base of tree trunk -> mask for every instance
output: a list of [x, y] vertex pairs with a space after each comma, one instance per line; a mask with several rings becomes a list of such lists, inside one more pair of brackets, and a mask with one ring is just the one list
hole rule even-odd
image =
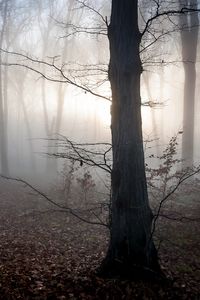
[[154, 266], [152, 268], [140, 265], [138, 265], [134, 263], [129, 261], [123, 262], [116, 259], [110, 259], [108, 255], [103, 261], [101, 265], [97, 271], [98, 276], [105, 278], [126, 279], [130, 279], [135, 281], [139, 280], [148, 281], [167, 281], [167, 279], [165, 275], [160, 268], [159, 264], [156, 262]]

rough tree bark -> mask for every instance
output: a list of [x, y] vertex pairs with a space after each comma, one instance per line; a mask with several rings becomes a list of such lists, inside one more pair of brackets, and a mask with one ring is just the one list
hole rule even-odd
[[111, 113], [112, 117], [111, 125], [113, 152], [112, 189], [112, 206], [111, 210], [112, 214], [110, 243], [107, 255], [101, 266], [101, 271], [104, 276], [140, 277], [149, 273], [160, 272], [156, 251], [151, 236], [152, 213], [149, 206], [146, 181], [143, 147], [141, 111], [140, 86], [140, 78], [142, 71], [139, 49], [141, 39], [141, 35], [138, 28], [138, 0], [112, 0], [111, 21], [108, 30], [108, 34], [110, 45], [109, 79], [111, 84], [112, 94], [112, 109]]

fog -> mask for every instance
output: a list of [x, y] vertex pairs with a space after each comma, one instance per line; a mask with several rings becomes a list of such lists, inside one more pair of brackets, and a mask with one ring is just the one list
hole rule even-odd
[[[1, 174], [7, 172], [9, 176], [25, 178], [40, 185], [52, 184], [60, 180], [59, 175], [66, 163], [64, 159], [49, 158], [47, 154], [59, 151], [54, 140], [62, 135], [77, 143], [98, 143], [110, 142], [110, 101], [111, 95], [107, 72], [107, 67], [109, 60], [109, 47], [102, 16], [109, 20], [110, 10], [110, 1], [91, 1], [89, 6], [84, 7], [81, 3], [73, 0], [59, 1], [18, 1], [11, 0], [1, 2], [1, 62], [1, 79], [2, 108], [4, 127], [1, 139], [5, 145], [1, 150]], [[149, 141], [145, 149], [145, 154], [148, 164], [159, 165], [159, 160], [152, 160], [148, 157], [154, 154], [160, 156], [172, 137], [179, 133], [178, 138], [177, 154], [181, 159], [183, 120], [184, 72], [182, 60], [182, 51], [180, 31], [172, 28], [179, 22], [177, 15], [171, 23], [164, 18], [162, 31], [170, 31], [162, 36], [153, 44], [149, 35], [144, 37], [141, 54], [144, 69], [141, 80], [141, 86], [143, 133], [145, 144]], [[196, 90], [194, 130], [194, 165], [199, 163], [199, 128], [198, 124], [200, 107], [198, 102], [200, 76], [199, 71], [199, 55], [197, 55], [196, 64]], [[144, 1], [140, 1], [143, 9], [143, 18], [141, 18], [141, 30], [144, 26], [144, 19], [152, 13], [154, 6], [150, 6]], [[160, 24], [155, 24], [154, 32], [157, 36]], [[7, 167], [3, 166], [5, 161], [9, 162]]]

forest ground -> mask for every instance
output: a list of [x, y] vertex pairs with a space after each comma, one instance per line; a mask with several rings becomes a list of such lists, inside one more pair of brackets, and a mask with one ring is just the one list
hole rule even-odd
[[[75, 218], [70, 216], [63, 212], [56, 211], [54, 207], [45, 204], [45, 200], [26, 189], [22, 184], [15, 183], [0, 179], [0, 299], [8, 300], [25, 299], [63, 299], [97, 299], [101, 300], [114, 299], [200, 299], [200, 230], [199, 221], [191, 221], [184, 219], [180, 221], [173, 221], [165, 218], [160, 221], [156, 236], [159, 241], [159, 253], [161, 266], [166, 276], [173, 280], [169, 284], [134, 282], [130, 280], [106, 279], [99, 278], [94, 272], [105, 255], [108, 239], [108, 232], [104, 228], [83, 223]], [[172, 210], [177, 212], [174, 216], [186, 213], [189, 218], [198, 218], [200, 209], [199, 198], [189, 201], [178, 201]]]

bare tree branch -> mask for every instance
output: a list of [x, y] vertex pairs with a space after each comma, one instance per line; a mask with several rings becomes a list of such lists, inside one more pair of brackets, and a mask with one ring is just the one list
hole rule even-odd
[[[28, 187], [39, 195], [41, 196], [47, 201], [53, 205], [61, 209], [62, 210], [66, 211], [81, 221], [82, 221], [89, 224], [96, 225], [100, 225], [108, 228], [108, 225], [102, 222], [96, 222], [86, 219], [79, 214], [74, 210], [68, 207], [60, 205], [61, 204], [57, 203], [49, 197], [44, 193], [23, 179], [10, 177], [0, 174], [0, 177], [7, 180], [10, 180], [22, 183], [26, 186]], [[98, 220], [100, 220], [99, 217]]]
[[65, 73], [65, 68], [66, 64], [65, 64], [61, 66], [56, 65], [55, 61], [55, 57], [52, 58], [52, 62], [48, 62], [43, 60], [33, 58], [25, 54], [19, 53], [12, 51], [10, 51], [0, 48], [0, 52], [1, 51], [5, 53], [13, 55], [23, 59], [24, 62], [24, 60], [32, 63], [35, 65], [39, 65], [45, 66], [50, 68], [57, 73], [58, 78], [56, 78], [56, 75], [52, 77], [47, 75], [42, 71], [41, 71], [34, 67], [30, 66], [27, 64], [19, 62], [20, 63], [4, 63], [2, 62], [3, 65], [10, 66], [16, 66], [23, 67], [32, 71], [39, 75], [46, 80], [58, 83], [63, 83], [72, 85], [99, 98], [106, 100], [110, 102], [111, 100], [110, 98], [97, 93], [96, 93], [87, 87], [84, 86], [77, 83], [69, 78]]
[[65, 26], [72, 31], [60, 37], [61, 38], [67, 38], [77, 34], [83, 34], [98, 35], [96, 36], [100, 35], [107, 36], [107, 30], [106, 28], [101, 26], [93, 27], [78, 26], [70, 23], [66, 23]]
[[155, 15], [148, 19], [142, 32], [141, 33], [141, 37], [148, 31], [154, 20], [155, 20], [161, 17], [166, 16], [180, 15], [181, 14], [200, 12], [200, 10], [199, 9], [195, 9], [190, 7], [182, 7], [182, 9], [174, 9], [161, 12], [159, 12], [159, 6], [157, 6], [156, 14]]
[[[46, 154], [53, 157], [59, 158], [63, 158], [71, 160], [77, 161], [81, 164], [85, 164], [92, 167], [96, 167], [99, 168], [108, 173], [111, 174], [111, 164], [112, 166], [111, 157], [109, 160], [107, 157], [108, 153], [110, 153], [112, 149], [112, 147], [110, 143], [86, 143], [80, 144], [74, 142], [70, 140], [66, 137], [58, 134], [58, 138], [52, 139], [57, 142], [58, 148], [63, 149], [63, 151], [60, 151], [56, 153], [44, 153]], [[100, 148], [100, 150], [92, 149], [98, 147]], [[102, 147], [106, 147], [106, 149], [102, 149]]]
[[80, 4], [81, 4], [81, 8], [80, 6], [81, 9], [85, 8], [93, 12], [99, 16], [106, 25], [107, 27], [108, 25], [107, 18], [102, 15], [99, 11], [92, 7], [88, 5], [87, 5], [85, 1], [77, 0], [75, 1]]
[[150, 238], [151, 240], [152, 238], [156, 228], [156, 223], [158, 219], [160, 216], [161, 210], [163, 205], [172, 194], [174, 194], [181, 184], [186, 181], [186, 180], [199, 173], [200, 173], [200, 166], [198, 166], [198, 167], [191, 171], [191, 170], [187, 169], [180, 177], [177, 183], [165, 197], [160, 201], [156, 214], [155, 213], [154, 218], [152, 226], [152, 230]]
[[196, 222], [200, 221], [200, 218], [193, 218], [185, 216], [172, 216], [165, 214], [161, 213], [160, 212], [159, 217], [168, 219], [169, 220], [174, 221], [185, 222], [183, 221], [188, 222]]

